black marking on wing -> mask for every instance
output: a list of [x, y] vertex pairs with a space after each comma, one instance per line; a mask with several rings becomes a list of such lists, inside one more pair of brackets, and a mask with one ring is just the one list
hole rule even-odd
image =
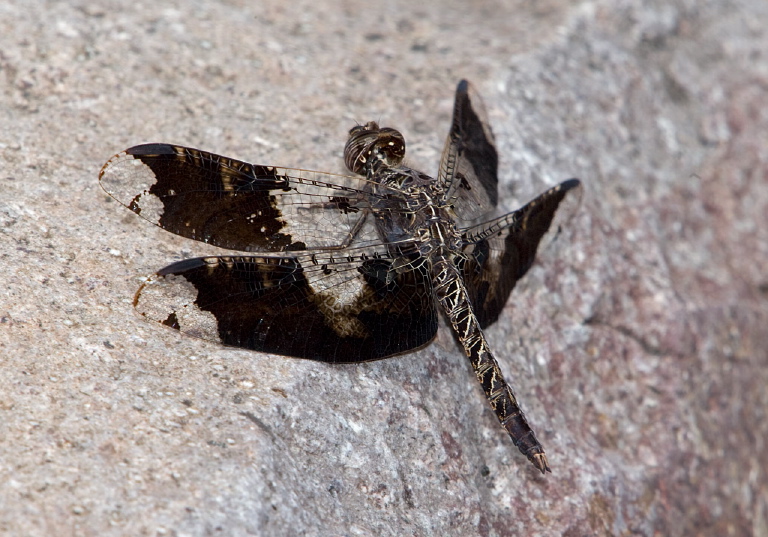
[[[460, 267], [469, 296], [481, 327], [485, 328], [497, 320], [513, 288], [531, 267], [543, 238], [549, 234], [556, 234], [564, 221], [570, 218], [578, 205], [581, 193], [580, 181], [572, 178], [549, 190], [518, 210], [494, 220], [466, 230], [463, 235], [465, 257], [460, 262]], [[567, 197], [569, 207], [561, 211], [563, 202]], [[558, 218], [553, 224], [557, 213]]]
[[[100, 172], [100, 182], [108, 193], [131, 210], [153, 223], [175, 234], [233, 250], [279, 252], [338, 246], [347, 239], [356, 222], [365, 215], [360, 210], [369, 207], [369, 198], [377, 196], [368, 191], [367, 181], [362, 178], [251, 164], [196, 149], [167, 144], [145, 144], [130, 148], [109, 160]], [[368, 229], [367, 244], [376, 242], [375, 233]]]
[[335, 196], [330, 198], [330, 203], [337, 205], [338, 210], [345, 214], [351, 212], [358, 212], [360, 209], [351, 205], [349, 198], [340, 196]]
[[381, 258], [314, 264], [310, 257], [254, 257], [252, 256], [195, 258], [175, 263], [159, 271], [152, 281], [141, 287], [135, 298], [136, 309], [149, 319], [174, 327], [187, 334], [242, 348], [332, 363], [360, 362], [383, 358], [418, 348], [430, 342], [437, 331], [437, 314], [426, 264], [423, 258], [409, 259], [408, 270], [394, 269], [392, 260]]
[[452, 123], [441, 159], [438, 180], [446, 190], [446, 199], [453, 205], [459, 218], [466, 221], [472, 220], [494, 208], [498, 202], [497, 183], [498, 157], [485, 109], [478, 93], [468, 81], [462, 80], [457, 86]]
[[396, 291], [398, 284], [395, 278], [397, 273], [392, 269], [392, 260], [378, 258], [365, 260], [357, 269], [363, 277], [365, 281], [374, 291], [379, 298], [384, 298], [388, 294]]

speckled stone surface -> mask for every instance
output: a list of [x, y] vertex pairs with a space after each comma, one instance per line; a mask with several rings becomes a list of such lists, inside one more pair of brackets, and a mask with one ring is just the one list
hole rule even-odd
[[[412, 2], [99, 2], [13, 2], [0, 5], [0, 509], [0, 535], [118, 535], [497, 536], [520, 535], [768, 535], [768, 117], [768, 3], [754, 1]], [[485, 98], [501, 154], [501, 200], [509, 210], [563, 178], [581, 177], [586, 190], [581, 212], [514, 292], [506, 311], [486, 334], [549, 456], [553, 473], [544, 478], [517, 452], [496, 421], [459, 347], [444, 325], [435, 343], [420, 352], [374, 363], [336, 367], [218, 347], [148, 325], [132, 313], [131, 299], [141, 277], [179, 258], [214, 251], [150, 226], [107, 198], [97, 185], [98, 169], [113, 153], [140, 142], [175, 142], [254, 162], [339, 172], [346, 131], [356, 123], [374, 119], [406, 134], [409, 164], [434, 174], [449, 121], [455, 84], [463, 76], [473, 81]]]

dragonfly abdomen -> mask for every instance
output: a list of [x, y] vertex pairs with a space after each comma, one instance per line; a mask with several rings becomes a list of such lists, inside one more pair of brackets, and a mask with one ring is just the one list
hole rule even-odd
[[543, 473], [551, 471], [543, 449], [519, 406], [490, 349], [470, 303], [463, 281], [458, 270], [452, 262], [445, 258], [440, 258], [433, 263], [433, 279], [435, 293], [460, 341], [491, 406], [500, 422], [511, 438], [515, 446]]

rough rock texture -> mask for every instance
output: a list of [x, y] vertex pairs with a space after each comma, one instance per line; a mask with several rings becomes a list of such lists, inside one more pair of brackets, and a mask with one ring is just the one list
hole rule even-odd
[[[0, 535], [570, 535], [768, 535], [768, 35], [768, 4], [762, 0], [548, 1], [342, 2], [312, 0], [261, 2], [13, 2], [0, 7], [0, 410]], [[147, 140], [181, 143], [260, 163], [338, 171], [347, 128], [373, 118], [404, 131], [412, 164], [434, 173], [448, 124], [455, 82], [462, 76], [471, 79], [486, 97], [501, 154], [502, 198], [509, 209], [567, 176], [581, 176], [587, 189], [581, 211], [512, 296], [507, 311], [488, 334], [548, 454], [554, 472], [544, 478], [515, 450], [492, 414], [461, 352], [446, 329], [432, 346], [414, 354], [364, 365], [336, 367], [222, 348], [150, 326], [133, 315], [130, 301], [140, 277], [174, 260], [210, 250], [154, 228], [110, 201], [97, 186], [97, 171], [110, 154]]]

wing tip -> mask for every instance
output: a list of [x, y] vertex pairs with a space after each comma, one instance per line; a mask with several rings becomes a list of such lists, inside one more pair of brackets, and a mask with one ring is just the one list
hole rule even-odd
[[571, 178], [561, 183], [561, 187], [565, 190], [569, 190], [581, 186], [582, 183], [580, 179], [576, 178]]
[[162, 155], [176, 154], [175, 146], [164, 143], [147, 143], [131, 147], [125, 150], [124, 153], [133, 156]]
[[156, 275], [162, 277], [172, 274], [178, 275], [188, 271], [201, 268], [212, 264], [209, 258], [201, 257], [196, 257], [177, 261], [157, 271]]

